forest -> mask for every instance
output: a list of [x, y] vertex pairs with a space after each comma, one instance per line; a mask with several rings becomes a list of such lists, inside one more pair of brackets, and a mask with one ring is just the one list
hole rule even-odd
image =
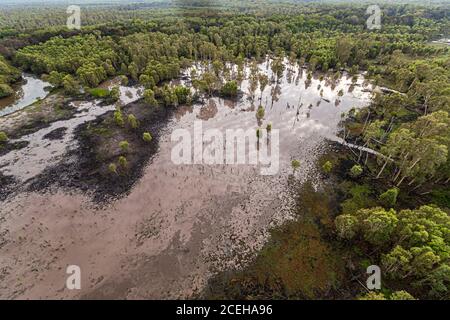
[[[383, 28], [369, 31], [366, 27], [366, 5], [362, 3], [306, 3], [287, 1], [281, 4], [270, 1], [232, 1], [215, 6], [199, 0], [180, 4], [157, 1], [147, 4], [121, 4], [102, 11], [102, 6], [83, 11], [81, 30], [68, 30], [65, 26], [65, 8], [57, 6], [23, 11], [14, 7], [0, 8], [0, 99], [14, 94], [13, 86], [20, 82], [22, 72], [33, 74], [52, 84], [52, 90], [72, 99], [102, 95], [99, 85], [112, 78], [119, 76], [123, 83], [144, 86], [143, 101], [149, 107], [175, 108], [211, 97], [236, 97], [244, 78], [244, 67], [249, 66], [250, 95], [256, 102], [269, 83], [276, 83], [289, 63], [304, 67], [309, 77], [324, 75], [336, 79], [347, 73], [356, 80], [361, 73], [379, 88], [366, 108], [351, 110], [343, 116], [340, 138], [362, 148], [354, 149], [333, 145], [316, 165], [325, 184], [322, 190], [314, 190], [306, 183], [300, 186], [292, 181], [299, 219], [273, 230], [269, 241], [250, 265], [240, 270], [223, 272], [213, 278], [200, 298], [241, 299], [323, 299], [333, 298], [390, 300], [419, 299], [450, 299], [450, 46], [431, 42], [450, 36], [450, 6], [444, 2], [426, 6], [417, 3], [399, 4], [381, 3]], [[364, 281], [365, 268], [372, 263], [382, 267], [384, 280], [382, 290], [367, 292], [359, 282]], [[197, 64], [206, 71], [198, 74], [191, 72], [193, 94], [183, 85], [172, 87], [167, 83], [179, 78], [184, 70]], [[119, 127], [139, 126], [132, 116], [125, 119], [119, 108], [113, 116]], [[277, 77], [270, 79], [258, 70], [257, 65], [266, 61], [271, 58], [270, 68]], [[118, 101], [118, 92], [111, 90], [104, 94]], [[295, 268], [301, 266], [308, 271], [296, 276]], [[0, 145], [8, 140], [0, 128]], [[110, 163], [109, 170], [117, 174], [117, 164]], [[313, 246], [320, 258], [304, 247]], [[151, 134], [145, 131], [144, 140], [151, 141]], [[305, 259], [311, 259], [313, 267], [306, 266]], [[291, 162], [295, 170], [303, 164]], [[264, 119], [264, 109], [259, 114]], [[306, 281], [311, 276], [314, 283]]]

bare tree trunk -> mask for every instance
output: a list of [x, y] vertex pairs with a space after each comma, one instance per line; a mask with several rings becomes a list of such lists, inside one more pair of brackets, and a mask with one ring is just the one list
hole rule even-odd
[[376, 178], [377, 179], [380, 177], [385, 168], [387, 164], [390, 159], [390, 155], [389, 155], [381, 169], [377, 175]]

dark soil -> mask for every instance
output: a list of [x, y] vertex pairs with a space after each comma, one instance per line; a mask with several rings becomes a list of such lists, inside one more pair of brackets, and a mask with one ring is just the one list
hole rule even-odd
[[43, 137], [44, 139], [53, 140], [59, 140], [63, 138], [67, 130], [67, 128], [65, 127], [60, 127], [62, 128], [58, 128], [50, 132]]
[[2, 156], [8, 153], [13, 150], [18, 150], [23, 148], [27, 146], [30, 143], [27, 141], [17, 141], [19, 142], [14, 142], [12, 143], [8, 142], [5, 144], [1, 144], [0, 142], [0, 156]]
[[[150, 107], [141, 100], [122, 107], [123, 117], [126, 121], [128, 114], [133, 114], [139, 122], [139, 128], [133, 129], [127, 124], [123, 127], [118, 126], [113, 119], [114, 111], [108, 112], [94, 120], [83, 124], [76, 128], [75, 133], [79, 146], [76, 150], [68, 152], [61, 163], [45, 170], [42, 174], [32, 179], [29, 187], [29, 191], [37, 191], [51, 187], [58, 187], [76, 189], [92, 193], [94, 201], [100, 203], [126, 195], [135, 183], [142, 175], [143, 169], [157, 151], [160, 136], [172, 113], [172, 108], [156, 107]], [[118, 145], [120, 141], [129, 141], [129, 151], [123, 152]], [[125, 156], [127, 160], [127, 168], [122, 168], [118, 162], [119, 156]], [[144, 131], [152, 134], [152, 139], [149, 143], [142, 139]], [[113, 172], [108, 168], [112, 162], [117, 166], [117, 173]]]
[[11, 176], [7, 176], [3, 175], [0, 171], [0, 201], [4, 201], [15, 189], [15, 179]]

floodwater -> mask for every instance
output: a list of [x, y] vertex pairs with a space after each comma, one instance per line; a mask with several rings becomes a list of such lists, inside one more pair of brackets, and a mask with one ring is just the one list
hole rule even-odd
[[15, 92], [12, 96], [0, 99], [0, 117], [13, 113], [26, 107], [32, 104], [38, 100], [45, 98], [48, 94], [48, 90], [45, 89], [52, 86], [50, 83], [43, 81], [33, 76], [26, 74], [22, 75], [23, 80], [21, 85], [17, 88]]
[[[0, 298], [126, 298], [130, 299], [159, 298], [186, 298], [201, 291], [209, 277], [218, 271], [228, 268], [239, 268], [252, 259], [268, 238], [269, 229], [292, 218], [293, 198], [286, 184], [293, 172], [290, 164], [293, 158], [301, 161], [301, 167], [294, 173], [297, 180], [311, 179], [319, 182], [313, 167], [326, 139], [335, 139], [342, 113], [369, 104], [370, 97], [362, 77], [353, 85], [350, 78], [345, 75], [337, 82], [314, 78], [308, 83], [305, 70], [293, 66], [286, 70], [279, 84], [271, 83], [261, 95], [258, 89], [253, 107], [247, 93], [241, 100], [234, 101], [212, 98], [190, 107], [180, 107], [170, 121], [160, 141], [159, 151], [145, 169], [143, 176], [136, 184], [128, 195], [101, 208], [92, 203], [88, 195], [73, 191], [43, 194], [23, 193], [16, 195], [2, 204], [0, 219]], [[250, 164], [233, 165], [221, 164], [175, 164], [170, 156], [176, 142], [171, 142], [171, 134], [176, 129], [185, 129], [192, 133], [195, 121], [202, 121], [203, 130], [216, 129], [223, 133], [228, 129], [255, 129], [270, 122], [274, 131], [279, 130], [279, 171], [273, 175], [261, 175], [258, 167]], [[78, 265], [81, 270], [81, 290], [66, 289], [67, 265]], [[265, 109], [264, 118], [259, 124], [255, 113], [260, 99]], [[271, 77], [271, 70], [263, 63], [259, 68]], [[248, 80], [244, 80], [241, 89], [248, 92]], [[342, 89], [343, 95], [337, 93]]]
[[[77, 102], [71, 103], [71, 107], [78, 109], [73, 118], [54, 122], [48, 127], [17, 139], [11, 139], [10, 142], [15, 142], [26, 141], [30, 142], [26, 147], [21, 149], [12, 151], [0, 158], [0, 166], [2, 174], [14, 176], [17, 181], [25, 182], [43, 172], [49, 165], [56, 164], [66, 152], [78, 146], [75, 142], [74, 135], [75, 128], [81, 124], [94, 119], [98, 116], [115, 109], [116, 105], [124, 105], [130, 103], [139, 99], [142, 91], [140, 87], [129, 87], [119, 86], [120, 98], [116, 104], [104, 106], [99, 101], [89, 102]], [[65, 132], [62, 139], [50, 140], [46, 138], [48, 134], [56, 130], [60, 130], [65, 128]], [[118, 84], [116, 78], [103, 84], [106, 87], [110, 88]]]

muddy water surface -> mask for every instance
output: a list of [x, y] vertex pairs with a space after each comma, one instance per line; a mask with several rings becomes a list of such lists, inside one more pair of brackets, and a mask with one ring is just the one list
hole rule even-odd
[[[325, 139], [335, 139], [342, 113], [353, 107], [360, 107], [369, 103], [369, 95], [364, 91], [362, 76], [354, 86], [346, 75], [334, 84], [330, 81], [315, 79], [306, 82], [306, 73], [297, 67], [286, 70], [279, 85], [272, 83], [262, 94], [261, 103], [265, 108], [265, 117], [260, 124], [256, 118], [257, 99], [253, 104], [246, 96], [236, 102], [213, 98], [192, 107], [180, 107], [171, 120], [160, 142], [159, 151], [146, 168], [143, 176], [127, 196], [101, 208], [92, 203], [89, 195], [73, 191], [44, 194], [19, 194], [2, 203], [0, 222], [0, 298], [128, 298], [132, 299], [155, 298], [186, 298], [200, 291], [210, 276], [219, 270], [241, 266], [254, 256], [267, 239], [269, 227], [291, 219], [292, 198], [287, 187], [287, 180], [292, 173], [290, 163], [292, 159], [300, 159], [301, 167], [294, 175], [300, 180], [316, 177], [313, 165]], [[280, 142], [280, 171], [275, 175], [263, 176], [257, 167], [250, 165], [175, 165], [171, 160], [171, 152], [174, 144], [171, 140], [172, 130], [182, 128], [192, 132], [195, 121], [201, 120], [204, 130], [212, 128], [223, 132], [227, 129], [253, 129], [271, 122], [273, 130], [279, 130]], [[82, 289], [69, 291], [65, 287], [67, 265], [80, 265], [82, 274]], [[241, 89], [248, 92], [248, 81], [244, 81]], [[261, 70], [270, 74], [265, 65], [260, 65]], [[344, 94], [340, 97], [337, 93], [342, 89]], [[256, 99], [261, 96], [257, 90]]]
[[48, 94], [47, 88], [51, 87], [50, 83], [43, 81], [33, 76], [27, 74], [23, 74], [22, 76], [23, 80], [21, 85], [20, 83], [15, 89], [15, 92], [12, 96], [0, 99], [0, 116], [8, 115], [24, 108], [35, 102], [39, 99], [45, 98]]

